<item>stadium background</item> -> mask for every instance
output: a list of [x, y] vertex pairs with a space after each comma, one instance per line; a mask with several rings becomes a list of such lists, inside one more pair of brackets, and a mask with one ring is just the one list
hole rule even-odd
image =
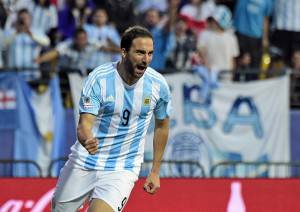
[[[286, 2], [282, 0], [272, 1], [269, 11], [261, 15], [269, 20], [267, 43], [262, 35], [254, 37], [261, 42], [256, 55], [252, 55], [242, 48], [241, 34], [245, 31], [238, 31], [237, 20], [244, 18], [238, 16], [242, 9], [237, 7], [238, 1], [196, 1], [193, 6], [188, 0], [144, 1], [119, 0], [111, 1], [44, 1], [20, 0], [16, 1], [2, 0], [0, 6], [1, 31], [0, 114], [0, 174], [1, 178], [0, 211], [48, 211], [50, 199], [59, 170], [65, 161], [70, 147], [76, 139], [77, 102], [83, 79], [94, 66], [119, 58], [116, 48], [122, 31], [133, 24], [140, 24], [149, 28], [154, 35], [156, 52], [151, 65], [166, 76], [172, 91], [174, 106], [169, 143], [167, 147], [162, 169], [162, 187], [158, 195], [150, 197], [142, 193], [141, 184], [148, 172], [152, 157], [151, 138], [151, 128], [147, 136], [145, 159], [140, 179], [124, 211], [294, 211], [300, 208], [297, 198], [299, 194], [300, 138], [299, 128], [300, 120], [300, 57], [300, 44], [294, 37], [300, 32], [300, 11], [289, 6], [300, 4], [297, 0], [286, 3], [284, 17], [278, 8]], [[213, 31], [212, 22], [216, 23], [224, 36], [229, 33], [234, 43], [217, 35], [217, 46], [208, 46], [201, 35], [209, 30]], [[221, 54], [225, 58], [227, 49], [231, 54], [223, 66], [204, 56], [202, 48], [212, 48], [211, 54]], [[32, 18], [29, 30], [21, 27], [17, 12], [25, 7]], [[87, 42], [77, 39], [75, 31], [83, 28], [87, 34]], [[284, 44], [293, 48], [282, 47], [277, 38], [283, 30], [293, 36], [283, 35]], [[249, 1], [249, 10], [260, 6], [262, 1]], [[108, 16], [103, 25], [91, 15]], [[281, 19], [287, 25], [279, 26], [275, 22]], [[235, 61], [235, 66], [226, 66], [227, 61]], [[35, 37], [43, 38], [43, 42], [36, 42]], [[98, 13], [92, 13], [98, 7], [103, 9]], [[257, 55], [260, 59], [258, 64], [253, 62]], [[219, 9], [227, 5], [229, 10]], [[197, 7], [199, 14], [193, 13]]]

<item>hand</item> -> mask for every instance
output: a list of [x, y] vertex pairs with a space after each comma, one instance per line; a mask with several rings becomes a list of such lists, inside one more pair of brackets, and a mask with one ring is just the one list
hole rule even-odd
[[41, 57], [38, 57], [34, 59], [34, 63], [39, 64], [41, 63], [40, 58]]
[[160, 187], [160, 179], [159, 174], [152, 172], [151, 172], [147, 178], [145, 183], [144, 186], [144, 191], [150, 194], [155, 194]]
[[85, 140], [85, 141], [83, 145], [88, 152], [93, 155], [96, 154], [97, 150], [98, 152], [98, 146], [99, 142], [97, 138], [92, 138]]

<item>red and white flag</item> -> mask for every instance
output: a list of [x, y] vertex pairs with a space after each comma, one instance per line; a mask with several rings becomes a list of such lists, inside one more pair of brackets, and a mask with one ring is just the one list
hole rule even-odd
[[11, 90], [7, 89], [9, 90], [0, 90], [0, 110], [15, 110], [16, 108], [16, 94], [15, 90], [9, 89]]

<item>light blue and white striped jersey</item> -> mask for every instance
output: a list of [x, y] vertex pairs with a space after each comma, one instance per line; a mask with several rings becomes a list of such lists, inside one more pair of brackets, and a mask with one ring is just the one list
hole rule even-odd
[[300, 32], [300, 0], [275, 0], [274, 5], [273, 16], [273, 26], [275, 29]]
[[[103, 45], [107, 46], [108, 42], [108, 39], [112, 41], [116, 46], [120, 46], [120, 35], [119, 35], [117, 30], [114, 26], [110, 25], [105, 25], [101, 27], [91, 24], [86, 24], [83, 26], [87, 33], [89, 41], [92, 42], [98, 42]], [[96, 52], [91, 56], [90, 64], [91, 66], [96, 67], [105, 63], [112, 61], [116, 61], [116, 58], [120, 58], [119, 54], [113, 53], [106, 51], [102, 51], [100, 50]]]
[[69, 159], [74, 162], [76, 166], [87, 169], [94, 170], [130, 170], [137, 174], [139, 173], [140, 167], [143, 161], [145, 137], [153, 113], [156, 119], [164, 119], [169, 117], [169, 111], [171, 102], [171, 98], [169, 88], [163, 76], [149, 66], [143, 76], [135, 84], [130, 86], [125, 83], [120, 76], [116, 68], [117, 62], [113, 63], [107, 63], [100, 66], [93, 70], [85, 81], [80, 100], [80, 113], [87, 113], [94, 114], [97, 118], [93, 128], [93, 135], [99, 139], [98, 153], [94, 155], [90, 155], [84, 147], [77, 141], [71, 148], [72, 152]]
[[58, 23], [58, 17], [56, 7], [53, 5], [48, 6], [50, 7], [43, 7], [33, 2], [29, 7], [32, 17], [32, 26], [35, 28], [39, 29], [45, 33], [46, 33], [52, 28], [57, 27]]
[[[20, 73], [26, 80], [35, 79], [39, 77], [39, 71], [37, 70], [39, 66], [33, 61], [39, 56], [42, 46], [36, 41], [37, 39], [41, 42], [46, 46], [50, 43], [49, 39], [44, 33], [40, 31], [35, 29], [31, 29], [32, 37], [27, 33], [16, 33], [15, 30], [9, 30], [5, 31], [5, 43], [6, 57], [5, 66], [11, 68], [16, 68], [23, 69]], [[26, 70], [27, 67], [30, 70]], [[35, 39], [31, 38], [34, 37]]]
[[[31, 28], [32, 37], [27, 33], [22, 32], [17, 34], [15, 29], [5, 31], [5, 48], [7, 51], [7, 60], [6, 65], [10, 68], [37, 68], [38, 66], [34, 61], [39, 55], [43, 45], [48, 46], [50, 42], [49, 38], [41, 31], [33, 28]], [[36, 40], [37, 40], [43, 44], [41, 46]], [[34, 37], [35, 39], [31, 38]]]
[[27, 33], [20, 33], [15, 35], [10, 33], [9, 37], [14, 37], [11, 41], [7, 47], [7, 53], [8, 53], [6, 66], [10, 67], [11, 68], [37, 68], [38, 66], [34, 62], [34, 61], [38, 56], [40, 52], [41, 48], [38, 44], [38, 43], [33, 40]]
[[92, 62], [93, 60], [93, 55], [97, 52], [99, 48], [97, 43], [88, 42], [86, 46], [80, 51], [74, 48], [74, 42], [72, 39], [68, 39], [65, 41], [61, 42], [56, 46], [56, 50], [59, 54], [60, 55], [59, 66], [63, 67], [67, 67], [71, 69], [78, 70], [84, 75], [86, 75], [87, 69], [91, 70], [96, 67], [94, 63]]

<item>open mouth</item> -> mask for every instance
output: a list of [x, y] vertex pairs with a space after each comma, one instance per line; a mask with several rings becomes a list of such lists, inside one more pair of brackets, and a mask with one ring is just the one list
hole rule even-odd
[[143, 65], [137, 65], [137, 69], [140, 71], [144, 71], [147, 67]]

